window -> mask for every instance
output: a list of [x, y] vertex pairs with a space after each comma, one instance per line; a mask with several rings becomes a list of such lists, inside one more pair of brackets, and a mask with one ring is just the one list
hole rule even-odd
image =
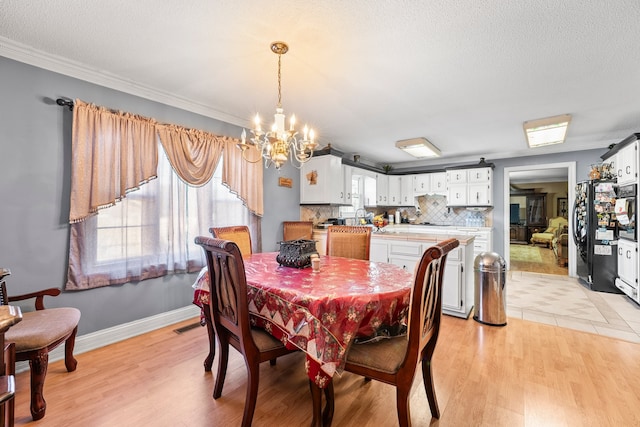
[[[209, 228], [214, 225], [219, 226], [244, 224], [250, 225], [251, 215], [243, 203], [221, 183], [222, 158], [212, 179], [206, 184], [200, 187], [189, 186], [178, 177], [171, 167], [161, 148], [158, 163], [158, 177], [130, 192], [113, 206], [101, 209], [99, 213], [71, 227], [79, 227], [83, 237], [81, 246], [70, 250], [81, 250], [82, 270], [79, 275], [70, 265], [69, 281], [74, 276], [85, 284], [82, 289], [141, 280], [178, 272], [194, 272], [205, 265], [202, 249], [193, 242], [197, 235], [210, 235]], [[71, 239], [73, 247], [75, 239]]]

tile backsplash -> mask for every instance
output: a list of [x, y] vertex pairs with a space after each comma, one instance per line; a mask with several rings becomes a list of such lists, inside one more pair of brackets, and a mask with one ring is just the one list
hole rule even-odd
[[[493, 209], [491, 208], [481, 211], [476, 211], [465, 208], [448, 208], [446, 205], [446, 197], [438, 195], [428, 195], [416, 197], [416, 206], [396, 208], [392, 207], [384, 208], [380, 207], [376, 208], [368, 208], [366, 212], [372, 212], [376, 215], [382, 213], [394, 214], [396, 209], [400, 209], [412, 222], [419, 223], [426, 222], [439, 225], [468, 226], [492, 226], [492, 221]], [[318, 206], [304, 205], [300, 207], [300, 219], [306, 221], [312, 221], [316, 224], [324, 221], [329, 218], [338, 218], [340, 214], [338, 206], [330, 206], [322, 205]]]

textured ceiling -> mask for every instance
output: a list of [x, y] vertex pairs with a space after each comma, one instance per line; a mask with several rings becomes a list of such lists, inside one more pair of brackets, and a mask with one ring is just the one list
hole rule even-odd
[[[640, 3], [636, 0], [597, 1], [575, 0], [498, 1], [494, 0], [401, 1], [345, 0], [304, 1], [294, 0], [256, 1], [228, 0], [187, 2], [102, 0], [29, 2], [22, 0], [0, 1], [0, 55], [12, 58], [247, 127], [257, 111], [270, 121], [277, 99], [277, 57], [268, 48], [273, 40], [286, 40], [291, 49], [282, 59], [283, 108], [316, 129], [321, 143], [381, 164], [391, 163], [400, 167], [422, 166], [549, 153], [606, 147], [640, 130], [640, 45], [639, 41]], [[522, 128], [523, 121], [567, 113], [573, 116], [565, 145], [528, 150]], [[440, 159], [418, 161], [394, 147], [396, 140], [424, 136], [443, 151]]]

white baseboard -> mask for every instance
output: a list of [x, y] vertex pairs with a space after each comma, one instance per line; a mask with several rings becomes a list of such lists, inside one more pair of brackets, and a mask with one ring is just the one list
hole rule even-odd
[[[194, 305], [185, 307], [105, 329], [91, 333], [76, 337], [74, 351], [75, 355], [80, 354], [139, 335], [192, 318], [198, 318], [200, 315], [200, 309]], [[61, 345], [49, 353], [49, 363], [64, 359], [64, 344]], [[25, 361], [16, 363], [16, 373], [24, 371], [29, 369], [29, 363]]]

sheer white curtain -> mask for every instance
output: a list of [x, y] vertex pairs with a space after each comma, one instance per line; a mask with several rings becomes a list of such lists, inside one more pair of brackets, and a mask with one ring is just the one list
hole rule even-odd
[[243, 224], [249, 225], [254, 236], [259, 236], [259, 221], [228, 188], [222, 184], [221, 174], [222, 168], [219, 164], [212, 179], [205, 185], [198, 187], [189, 186], [180, 179], [172, 169], [162, 149], [160, 149], [157, 178], [129, 193], [119, 202], [80, 222], [71, 224], [71, 233], [77, 235], [71, 241], [71, 250], [77, 253], [74, 258], [83, 262], [70, 263], [67, 290], [79, 290], [143, 280], [177, 272], [196, 272], [205, 265], [202, 249], [193, 243], [197, 235], [209, 235], [209, 227]]

